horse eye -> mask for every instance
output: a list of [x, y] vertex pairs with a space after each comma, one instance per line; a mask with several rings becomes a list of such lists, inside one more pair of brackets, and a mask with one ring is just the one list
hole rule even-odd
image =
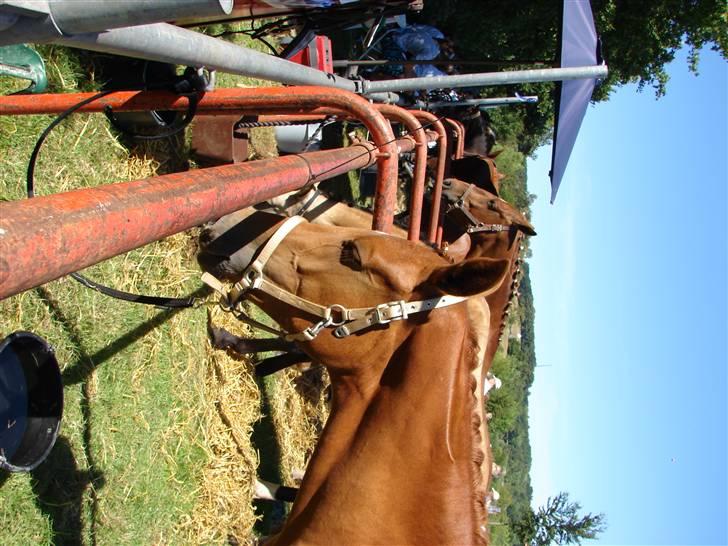
[[498, 207], [497, 206], [497, 201], [495, 200], [490, 200], [487, 205], [489, 210], [494, 211], [496, 211]]

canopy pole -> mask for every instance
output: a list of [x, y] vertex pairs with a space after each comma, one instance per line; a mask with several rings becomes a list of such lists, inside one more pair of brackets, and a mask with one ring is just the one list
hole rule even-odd
[[388, 91], [397, 92], [449, 88], [493, 86], [513, 84], [562, 81], [578, 79], [604, 79], [608, 74], [608, 69], [606, 65], [596, 65], [578, 67], [539, 69], [456, 75], [448, 76], [436, 76], [374, 81], [362, 81], [363, 88], [362, 92], [366, 95], [370, 93], [378, 93]]

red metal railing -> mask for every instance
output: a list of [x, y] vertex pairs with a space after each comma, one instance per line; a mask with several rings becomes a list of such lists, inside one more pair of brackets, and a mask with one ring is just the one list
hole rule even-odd
[[[398, 155], [391, 126], [373, 104], [354, 94], [340, 89], [309, 86], [294, 87], [257, 88], [243, 89], [220, 89], [206, 93], [200, 100], [197, 107], [198, 112], [213, 113], [295, 114], [316, 115], [345, 114], [362, 122], [367, 128], [379, 152], [377, 156], [378, 174], [374, 208], [373, 229], [385, 232], [390, 230], [396, 205], [398, 166]], [[188, 107], [187, 99], [167, 92], [145, 91], [117, 92], [103, 97], [80, 108], [78, 112], [101, 112], [108, 106], [117, 111], [182, 110]], [[0, 115], [19, 115], [59, 113], [94, 95], [92, 93], [73, 93], [26, 96], [16, 95], [0, 97]]]

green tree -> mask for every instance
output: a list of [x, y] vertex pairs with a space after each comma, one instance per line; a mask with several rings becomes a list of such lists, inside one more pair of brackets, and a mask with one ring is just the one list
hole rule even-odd
[[604, 514], [593, 514], [579, 515], [580, 503], [576, 502], [570, 502], [568, 493], [562, 491], [554, 497], [548, 499], [546, 505], [539, 508], [535, 513], [531, 510], [523, 514], [519, 521], [514, 524], [513, 530], [521, 540], [533, 546], [544, 546], [552, 544], [581, 544], [582, 539], [593, 539], [606, 528], [606, 520]]
[[690, 48], [688, 60], [690, 70], [698, 72], [699, 50], [708, 44], [726, 58], [728, 51], [728, 27], [726, 19], [725, 2], [721, 0], [653, 0], [649, 2], [631, 2], [627, 0], [593, 0], [593, 6], [596, 25], [604, 46], [604, 54], [611, 72], [604, 85], [595, 93], [594, 100], [605, 100], [615, 85], [637, 83], [640, 88], [651, 85], [658, 97], [665, 94], [669, 78], [664, 67], [674, 59], [676, 52], [684, 45]]
[[[635, 82], [640, 89], [647, 87], [653, 88], [658, 98], [666, 93], [669, 78], [665, 68], [674, 58], [677, 51], [684, 46], [689, 48], [688, 67], [695, 73], [699, 69], [699, 50], [708, 45], [728, 59], [728, 19], [725, 8], [725, 0], [651, 0], [647, 3], [627, 0], [591, 0], [595, 24], [601, 39], [604, 58], [609, 67], [609, 75], [594, 92], [593, 101], [607, 100], [616, 87]], [[468, 71], [486, 71], [528, 68], [537, 60], [549, 65], [557, 61], [563, 0], [543, 0], [539, 2], [514, 2], [510, 0], [452, 0], [448, 2], [426, 2], [421, 21], [436, 25], [454, 39], [459, 57], [466, 60], [496, 61], [494, 66], [462, 67]], [[555, 85], [548, 83], [485, 88], [484, 96], [511, 95], [515, 92], [539, 95], [539, 103], [495, 110], [491, 114], [493, 125], [501, 138], [514, 141], [522, 153], [528, 155], [551, 138], [554, 110]]]

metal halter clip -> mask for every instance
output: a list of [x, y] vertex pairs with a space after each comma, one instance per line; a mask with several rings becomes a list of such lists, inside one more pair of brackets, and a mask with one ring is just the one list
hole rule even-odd
[[290, 337], [294, 340], [299, 341], [311, 341], [316, 338], [321, 331], [325, 328], [331, 325], [332, 322], [331, 317], [329, 317], [317, 323], [310, 326], [299, 333], [291, 336], [285, 336]]
[[[402, 299], [394, 302], [390, 302], [376, 306], [373, 310], [372, 317], [372, 324], [386, 324], [396, 319], [406, 319], [408, 316], [405, 303]], [[400, 314], [399, 316], [385, 315], [384, 313], [389, 311], [395, 308], [399, 308]]]

